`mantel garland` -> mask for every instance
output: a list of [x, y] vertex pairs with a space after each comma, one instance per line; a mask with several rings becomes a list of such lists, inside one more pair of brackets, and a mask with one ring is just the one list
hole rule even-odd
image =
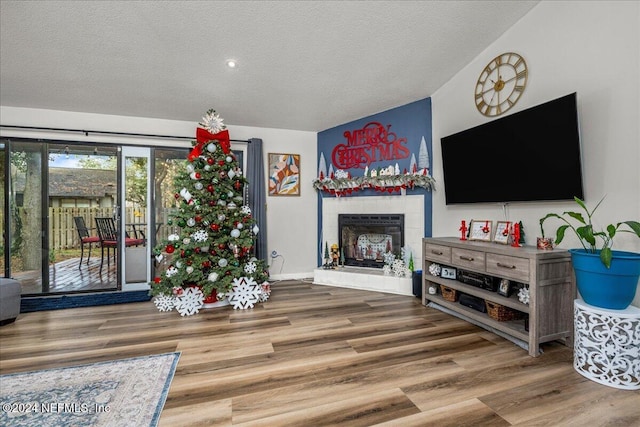
[[316, 190], [328, 193], [337, 197], [350, 195], [354, 192], [366, 189], [373, 189], [374, 191], [391, 193], [418, 187], [433, 191], [435, 184], [435, 180], [424, 169], [421, 173], [373, 176], [350, 177], [350, 175], [338, 178], [333, 175], [326, 178], [321, 176], [313, 181], [313, 186]]

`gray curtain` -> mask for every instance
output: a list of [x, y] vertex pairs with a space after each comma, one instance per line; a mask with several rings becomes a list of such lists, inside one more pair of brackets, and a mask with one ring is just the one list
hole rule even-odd
[[266, 198], [265, 187], [265, 177], [263, 159], [262, 139], [257, 138], [253, 138], [249, 140], [247, 152], [247, 170], [245, 175], [249, 182], [248, 189], [248, 205], [251, 209], [252, 215], [256, 221], [260, 231], [258, 233], [255, 245], [255, 254], [256, 258], [264, 260], [268, 265], [267, 242]]

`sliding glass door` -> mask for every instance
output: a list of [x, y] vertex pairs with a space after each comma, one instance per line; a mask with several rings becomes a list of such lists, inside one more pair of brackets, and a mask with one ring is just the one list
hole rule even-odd
[[7, 269], [11, 276], [21, 281], [23, 294], [38, 294], [48, 291], [48, 275], [42, 275], [48, 265], [47, 237], [43, 233], [43, 225], [46, 223], [43, 192], [42, 175], [46, 168], [45, 162], [46, 152], [43, 145], [39, 143], [18, 141], [19, 142], [4, 141], [7, 172], [4, 176], [8, 181], [7, 208], [5, 225], [4, 242], [5, 259], [8, 263]]
[[84, 144], [70, 144], [48, 143], [47, 167], [48, 173], [43, 175], [43, 183], [47, 189], [47, 222], [48, 250], [50, 255], [48, 290], [42, 292], [59, 293], [69, 293], [79, 291], [118, 290], [118, 266], [114, 259], [115, 250], [108, 245], [101, 245], [97, 225], [96, 218], [110, 218], [114, 216], [118, 192], [118, 151], [116, 147]]
[[[3, 238], [0, 242], [0, 265], [4, 277], [12, 277], [21, 282], [23, 297], [88, 292], [147, 289], [156, 263], [151, 248], [178, 229], [168, 220], [176, 206], [174, 182], [177, 175], [184, 171], [188, 148], [162, 148], [4, 138], [0, 140], [0, 166], [3, 172], [0, 178], [0, 222], [3, 228]], [[114, 224], [115, 236], [111, 241], [98, 231], [98, 222]]]

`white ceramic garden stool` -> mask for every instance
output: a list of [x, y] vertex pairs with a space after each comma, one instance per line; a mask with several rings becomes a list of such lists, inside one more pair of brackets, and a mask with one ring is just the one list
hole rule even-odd
[[577, 298], [574, 302], [574, 326], [575, 330], [574, 357], [574, 367], [578, 373], [596, 382], [619, 389], [634, 390], [640, 389], [640, 308], [630, 306], [624, 310], [613, 310], [600, 308], [589, 305]]

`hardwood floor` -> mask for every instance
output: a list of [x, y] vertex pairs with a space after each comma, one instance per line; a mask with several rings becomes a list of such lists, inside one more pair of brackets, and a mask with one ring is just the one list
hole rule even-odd
[[15, 323], [0, 328], [0, 374], [64, 366], [181, 350], [181, 356], [160, 421], [160, 426], [309, 426], [332, 425], [359, 426], [381, 425], [388, 426], [640, 426], [640, 392], [617, 390], [585, 379], [572, 368], [572, 350], [556, 342], [543, 345], [544, 353], [535, 359], [510, 342], [456, 318], [421, 305], [418, 298], [316, 285], [298, 281], [275, 282], [270, 300], [251, 310], [235, 311], [229, 307], [205, 310], [192, 317], [180, 317], [177, 312], [162, 313], [150, 302], [21, 314]]

